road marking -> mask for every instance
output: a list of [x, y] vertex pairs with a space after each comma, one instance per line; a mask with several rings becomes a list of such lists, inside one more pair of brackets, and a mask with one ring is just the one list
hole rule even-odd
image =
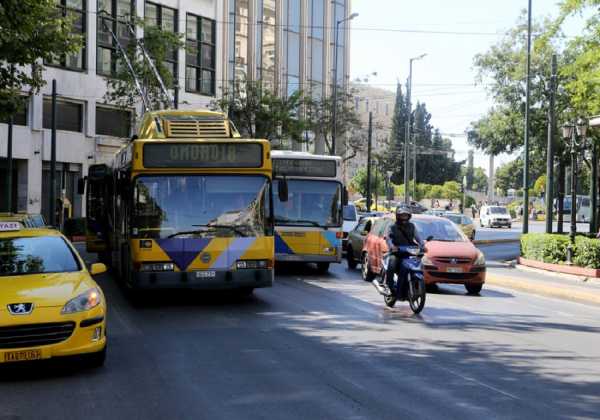
[[500, 394], [516, 400], [521, 400], [521, 398], [490, 385], [486, 384], [469, 376], [464, 375], [449, 368], [441, 366], [436, 364], [439, 369], [444, 370], [461, 378], [468, 381], [473, 382], [481, 386]]

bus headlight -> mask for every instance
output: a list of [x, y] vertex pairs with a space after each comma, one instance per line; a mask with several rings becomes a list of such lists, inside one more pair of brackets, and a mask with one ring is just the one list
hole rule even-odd
[[239, 269], [264, 269], [269, 268], [269, 260], [238, 260], [236, 263], [236, 268]]
[[170, 271], [174, 271], [174, 263], [142, 263], [140, 266], [140, 271], [143, 272], [153, 272]]
[[61, 312], [63, 314], [71, 314], [73, 313], [87, 311], [97, 306], [101, 303], [101, 293], [97, 288], [93, 288], [88, 290], [80, 295], [72, 299], [66, 303]]

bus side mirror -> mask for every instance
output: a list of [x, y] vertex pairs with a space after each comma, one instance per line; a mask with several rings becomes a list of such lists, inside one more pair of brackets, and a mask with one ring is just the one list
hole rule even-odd
[[283, 202], [287, 202], [289, 197], [288, 196], [288, 187], [287, 180], [285, 177], [282, 179], [278, 180], [278, 195], [279, 201]]
[[77, 188], [77, 194], [82, 195], [85, 193], [85, 185], [86, 179], [85, 177], [83, 178], [78, 179]]
[[347, 206], [348, 204], [348, 191], [346, 187], [344, 186], [342, 193], [342, 204], [343, 206]]

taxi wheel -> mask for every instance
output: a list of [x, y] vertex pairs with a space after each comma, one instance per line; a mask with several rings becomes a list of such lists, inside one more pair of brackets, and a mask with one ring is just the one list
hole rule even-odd
[[375, 277], [375, 274], [370, 270], [368, 262], [368, 256], [366, 252], [364, 252], [362, 258], [362, 270], [361, 268], [362, 279], [367, 282], [372, 282]]
[[351, 246], [349, 246], [346, 251], [347, 253], [346, 255], [348, 267], [350, 269], [356, 269], [358, 262], [354, 256], [354, 252]]
[[467, 289], [468, 294], [473, 295], [477, 295], [481, 292], [483, 284], [472, 284], [466, 283], [465, 285], [466, 291]]
[[99, 368], [103, 366], [105, 362], [107, 353], [107, 346], [105, 346], [101, 351], [87, 355], [86, 356], [86, 365], [91, 368]]

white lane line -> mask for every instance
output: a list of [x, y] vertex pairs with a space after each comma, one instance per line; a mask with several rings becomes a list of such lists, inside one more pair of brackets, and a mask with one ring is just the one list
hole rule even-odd
[[487, 384], [468, 376], [462, 374], [446, 367], [441, 366], [436, 364], [439, 369], [446, 371], [467, 381], [470, 381], [495, 392], [510, 398], [517, 400], [521, 400], [522, 399], [513, 394], [511, 394], [495, 387]]

